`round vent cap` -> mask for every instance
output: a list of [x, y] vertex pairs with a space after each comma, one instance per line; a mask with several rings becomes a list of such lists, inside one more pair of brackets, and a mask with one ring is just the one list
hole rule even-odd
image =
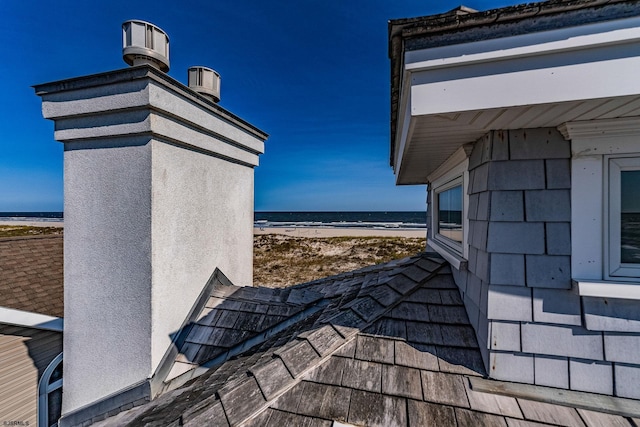
[[188, 86], [195, 91], [217, 103], [220, 101], [220, 87], [221, 79], [219, 74], [214, 70], [210, 68], [201, 66], [193, 66], [188, 69]]
[[148, 22], [139, 20], [130, 20], [122, 23], [123, 49], [123, 59], [127, 64], [132, 65], [149, 64], [166, 73], [169, 69], [169, 39], [166, 33], [158, 27]]

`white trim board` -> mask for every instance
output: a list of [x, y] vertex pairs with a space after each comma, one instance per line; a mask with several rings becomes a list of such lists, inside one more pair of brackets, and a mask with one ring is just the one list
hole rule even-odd
[[[609, 155], [622, 156], [640, 156], [640, 117], [631, 117], [622, 119], [608, 120], [595, 120], [587, 122], [568, 122], [559, 127], [565, 138], [570, 139], [572, 155], [571, 162], [571, 240], [572, 249], [571, 266], [572, 276], [583, 280], [600, 281], [605, 280], [605, 260], [608, 250], [608, 234], [605, 211], [608, 207], [608, 184], [606, 162]], [[615, 278], [612, 282], [624, 282], [625, 278]], [[638, 281], [632, 277], [629, 281]]]
[[431, 239], [427, 239], [427, 245], [440, 255], [453, 267], [457, 270], [466, 270], [467, 266], [467, 260], [459, 256], [449, 249], [447, 249], [442, 245], [438, 242]]
[[640, 17], [629, 18], [586, 25], [568, 27], [560, 29], [468, 43], [406, 52], [405, 57], [405, 69], [413, 71], [448, 67], [493, 61], [557, 53], [581, 49], [629, 43], [640, 40]]
[[574, 279], [574, 281], [578, 286], [579, 295], [583, 297], [594, 297], [609, 298], [633, 300], [640, 300], [640, 283], [617, 283], [605, 281], [599, 281]]
[[59, 332], [63, 332], [63, 318], [20, 310], [3, 307], [0, 307], [0, 323], [32, 328]]

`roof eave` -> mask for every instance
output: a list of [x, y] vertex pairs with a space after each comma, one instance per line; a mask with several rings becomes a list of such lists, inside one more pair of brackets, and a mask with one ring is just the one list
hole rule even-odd
[[[544, 20], [539, 20], [540, 16], [550, 16], [578, 11], [599, 9], [611, 4], [626, 3], [636, 5], [639, 1], [619, 0], [550, 0], [545, 2], [524, 4], [480, 12], [473, 12], [467, 8], [462, 7], [443, 14], [404, 19], [390, 20], [388, 24], [389, 44], [389, 57], [391, 61], [390, 120], [390, 164], [394, 169], [397, 138], [398, 115], [405, 47], [406, 41], [429, 39], [432, 45], [436, 39], [444, 39], [443, 36], [455, 33], [461, 35], [472, 29], [484, 28], [486, 38], [497, 38], [502, 36], [497, 29], [535, 17], [535, 23], [526, 27], [526, 32], [535, 32], [549, 29]], [[562, 25], [567, 26], [584, 24], [585, 21], [592, 22], [613, 19], [602, 13], [594, 14], [581, 13], [582, 17], [572, 13], [568, 22], [564, 21]], [[439, 40], [444, 44], [464, 43], [464, 37], [459, 37], [455, 40]], [[625, 14], [619, 12], [617, 18]]]

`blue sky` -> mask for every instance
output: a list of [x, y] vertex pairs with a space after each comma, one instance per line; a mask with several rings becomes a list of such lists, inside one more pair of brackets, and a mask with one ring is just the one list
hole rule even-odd
[[[424, 210], [425, 186], [396, 187], [389, 163], [389, 61], [387, 55], [387, 20], [445, 12], [460, 4], [454, 1], [398, 0], [301, 0], [296, 2], [276, 0], [192, 1], [185, 2], [120, 0], [86, 2], [63, 0], [1, 0], [0, 9], [0, 211], [54, 211], [63, 210], [63, 174], [62, 145], [53, 140], [53, 123], [42, 118], [40, 102], [31, 85], [123, 68], [121, 53], [121, 22], [130, 19], [148, 20], [168, 32], [171, 42], [171, 76], [186, 84], [186, 68], [198, 64], [215, 69], [222, 75], [221, 105], [271, 135], [255, 175], [256, 210]], [[520, 2], [471, 0], [465, 5], [482, 11]]]

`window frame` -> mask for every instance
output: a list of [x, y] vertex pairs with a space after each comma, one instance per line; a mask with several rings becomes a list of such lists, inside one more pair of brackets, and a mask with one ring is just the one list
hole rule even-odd
[[60, 353], [51, 361], [43, 373], [39, 381], [38, 388], [38, 403], [37, 408], [38, 426], [56, 427], [60, 424], [57, 422], [52, 425], [49, 425], [49, 402], [48, 398], [51, 393], [63, 387], [63, 377], [50, 384], [50, 379], [55, 370], [63, 363], [63, 353]]
[[565, 138], [571, 142], [571, 272], [573, 281], [577, 284], [579, 296], [588, 297], [611, 298], [633, 300], [640, 300], [640, 278], [632, 277], [610, 276], [608, 262], [610, 247], [608, 238], [610, 233], [609, 216], [609, 199], [608, 158], [640, 157], [640, 120], [636, 117], [567, 122], [557, 127]]
[[[468, 194], [469, 176], [468, 165], [471, 146], [462, 146], [428, 177], [430, 201], [431, 220], [428, 226], [431, 232], [431, 238], [427, 240], [428, 245], [444, 258], [458, 270], [466, 268], [468, 256], [468, 237], [469, 223], [468, 214], [469, 198]], [[438, 213], [438, 194], [458, 185], [462, 185], [462, 221], [463, 227], [461, 244], [455, 241], [437, 233], [439, 220]]]
[[[433, 234], [434, 239], [446, 246], [461, 256], [463, 255], [463, 247], [464, 237], [462, 237], [462, 241], [459, 242], [440, 233], [440, 221], [439, 214], [440, 210], [439, 201], [439, 195], [447, 191], [460, 186], [463, 194], [465, 190], [463, 176], [459, 175], [451, 180], [433, 189], [432, 202], [433, 210], [432, 214]], [[462, 215], [464, 218], [464, 195], [462, 198]], [[465, 227], [464, 226], [464, 220], [462, 220], [462, 235], [464, 236]]]
[[604, 213], [605, 223], [609, 225], [605, 229], [606, 254], [605, 257], [605, 279], [612, 280], [637, 281], [640, 277], [640, 264], [635, 265], [622, 263], [620, 250], [621, 244], [621, 172], [626, 171], [640, 171], [640, 156], [614, 156], [608, 155], [604, 156], [606, 185], [604, 187], [606, 191], [606, 208]]

